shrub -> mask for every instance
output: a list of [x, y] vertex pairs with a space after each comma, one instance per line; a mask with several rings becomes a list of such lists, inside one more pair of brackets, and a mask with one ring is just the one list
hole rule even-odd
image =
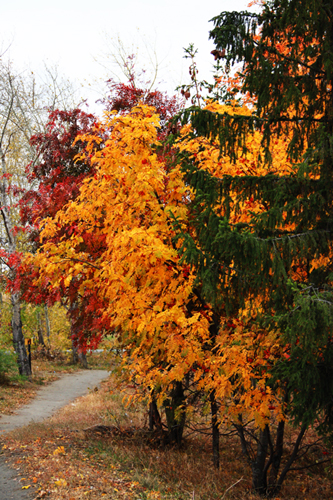
[[0, 384], [1, 384], [5, 383], [8, 379], [8, 373], [13, 370], [17, 369], [16, 359], [15, 358], [15, 354], [7, 351], [3, 350], [0, 349]]

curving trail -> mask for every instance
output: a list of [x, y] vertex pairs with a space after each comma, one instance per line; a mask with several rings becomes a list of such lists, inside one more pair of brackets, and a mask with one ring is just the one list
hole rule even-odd
[[[33, 421], [38, 422], [50, 417], [54, 412], [75, 399], [87, 393], [89, 389], [94, 387], [99, 384], [102, 380], [107, 378], [109, 373], [104, 370], [87, 370], [66, 375], [51, 384], [40, 389], [35, 399], [23, 407], [18, 410], [17, 414], [13, 415], [4, 415], [0, 417], [0, 440], [2, 435], [15, 429], [26, 425]], [[25, 500], [30, 499], [29, 490], [22, 490], [16, 471], [8, 467], [0, 455], [0, 500]]]

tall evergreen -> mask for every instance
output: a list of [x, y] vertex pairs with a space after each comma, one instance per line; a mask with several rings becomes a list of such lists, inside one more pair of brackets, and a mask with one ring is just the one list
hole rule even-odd
[[[266, 2], [260, 14], [245, 12], [224, 12], [213, 19], [214, 27], [210, 33], [219, 55], [224, 57], [227, 67], [237, 63], [243, 63], [242, 93], [247, 92], [256, 99], [256, 107], [252, 116], [220, 114], [193, 108], [185, 114], [185, 119], [190, 119], [196, 135], [219, 139], [222, 153], [236, 160], [238, 154], [246, 155], [246, 136], [257, 129], [263, 132], [263, 154], [259, 162], [271, 164], [271, 147], [275, 137], [285, 136], [287, 152], [295, 165], [292, 174], [282, 175], [275, 171], [263, 176], [227, 176], [217, 178], [200, 169], [200, 163], [183, 158], [183, 169], [194, 192], [192, 207], [196, 237], [182, 233], [184, 259], [196, 267], [205, 298], [217, 306], [223, 303], [227, 314], [235, 314], [252, 297], [261, 297], [261, 320], [270, 328], [278, 329], [286, 346], [290, 346], [290, 356], [277, 361], [272, 371], [274, 379], [287, 388], [288, 415], [297, 424], [301, 424], [303, 429], [325, 416], [322, 429], [329, 433], [333, 412], [333, 274], [332, 253], [333, 219], [333, 5], [330, 0], [275, 0]], [[250, 222], [230, 224], [230, 206], [250, 198], [259, 201], [265, 209], [260, 213], [253, 213]], [[218, 213], [216, 207], [221, 204], [224, 210]]]

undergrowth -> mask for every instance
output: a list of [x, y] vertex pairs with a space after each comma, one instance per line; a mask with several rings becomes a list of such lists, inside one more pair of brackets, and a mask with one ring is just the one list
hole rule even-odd
[[[13, 432], [6, 437], [3, 451], [20, 469], [25, 479], [21, 482], [34, 492], [35, 498], [50, 498], [54, 500], [105, 499], [214, 500], [257, 500], [261, 498], [251, 492], [250, 470], [242, 455], [236, 435], [225, 436], [221, 440], [221, 467], [216, 471], [212, 466], [210, 440], [208, 436], [188, 432], [180, 449], [162, 445], [146, 429], [147, 416], [146, 407], [139, 405], [127, 407], [123, 404], [124, 390], [120, 390], [111, 377], [99, 390], [93, 390], [86, 396], [65, 407], [46, 423], [32, 424], [25, 428]], [[319, 467], [315, 470], [304, 469], [290, 473], [278, 498], [292, 500], [321, 500], [333, 498], [333, 492], [331, 480], [332, 469], [330, 465], [325, 468]], [[289, 428], [286, 446], [292, 441], [294, 429]], [[107, 425], [113, 430], [110, 434], [98, 431]], [[307, 466], [304, 461], [300, 466]]]

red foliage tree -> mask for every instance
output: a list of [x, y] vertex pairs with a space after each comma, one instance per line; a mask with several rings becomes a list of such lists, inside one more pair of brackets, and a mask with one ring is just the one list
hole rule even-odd
[[133, 81], [129, 81], [127, 84], [119, 83], [109, 80], [108, 83], [110, 93], [107, 97], [104, 102], [106, 106], [107, 110], [111, 111], [115, 110], [120, 113], [125, 114], [127, 113], [140, 102], [155, 108], [160, 117], [160, 121], [162, 126], [166, 124], [179, 110], [179, 103], [176, 96], [170, 98], [167, 94], [157, 90], [142, 89], [136, 87]]
[[50, 113], [45, 132], [32, 136], [29, 142], [36, 148], [38, 155], [38, 161], [28, 165], [27, 172], [29, 181], [38, 185], [38, 189], [31, 189], [24, 194], [20, 202], [20, 212], [22, 224], [29, 225], [32, 231], [32, 236], [35, 241], [38, 234], [37, 225], [39, 220], [54, 216], [57, 211], [70, 201], [77, 197], [82, 180], [94, 170], [89, 161], [76, 160], [76, 156], [82, 152], [83, 144], [79, 136], [88, 132], [92, 131], [96, 118], [91, 114], [87, 114], [78, 108], [70, 111], [62, 111], [56, 110]]

